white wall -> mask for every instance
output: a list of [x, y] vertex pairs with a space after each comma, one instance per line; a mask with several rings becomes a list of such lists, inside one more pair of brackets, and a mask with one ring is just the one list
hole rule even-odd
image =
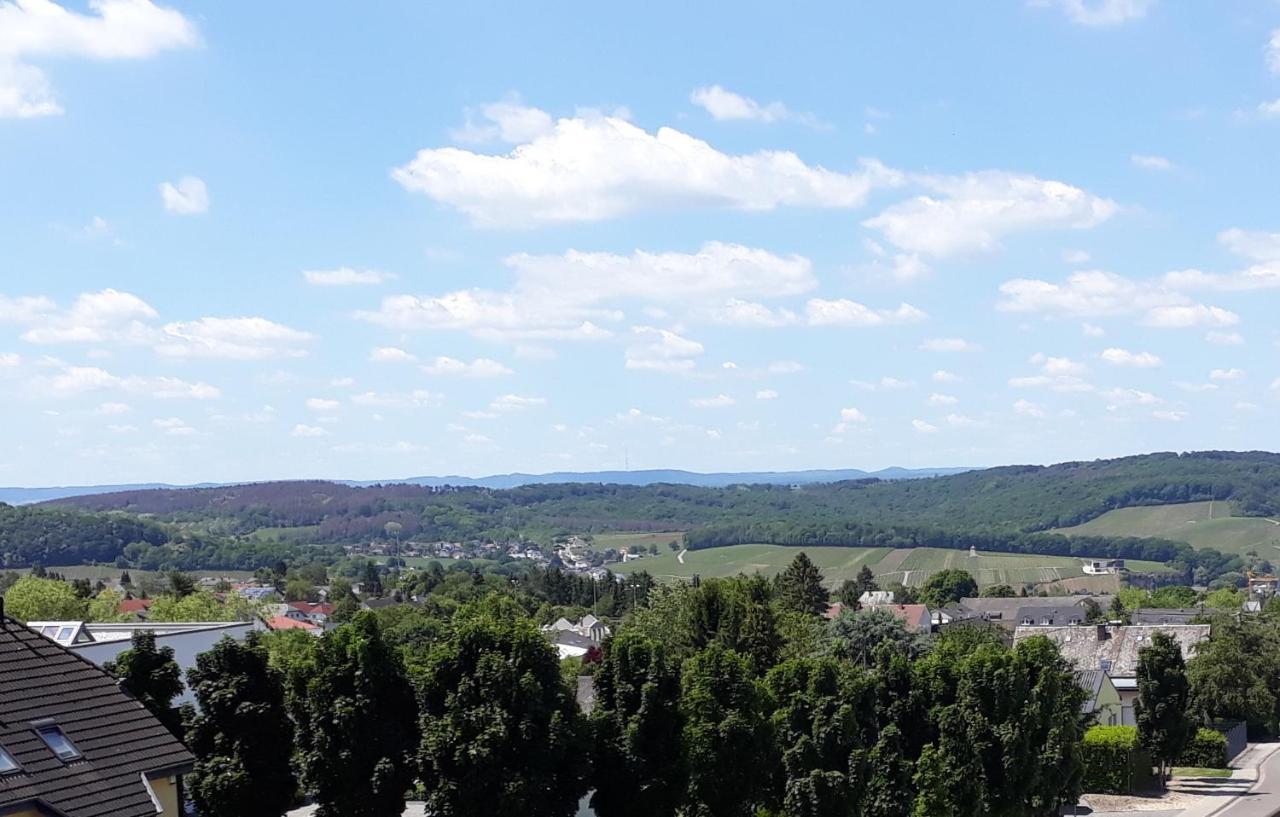
[[[226, 635], [241, 641], [254, 627], [249, 621], [216, 629], [157, 636], [157, 647], [173, 647], [175, 660], [182, 670], [183, 682], [186, 683], [186, 670], [195, 666], [196, 656], [207, 651]], [[74, 646], [73, 651], [100, 666], [131, 647], [131, 640], [125, 639], [120, 641], [100, 642]], [[194, 698], [189, 689], [174, 701], [176, 706], [189, 702], [194, 703]]]

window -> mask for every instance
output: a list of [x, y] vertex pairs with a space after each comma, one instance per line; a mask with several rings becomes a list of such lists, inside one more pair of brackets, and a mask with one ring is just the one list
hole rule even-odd
[[19, 771], [19, 766], [9, 753], [2, 747], [0, 747], [0, 775], [7, 775]]
[[60, 760], [67, 761], [79, 758], [81, 754], [59, 726], [53, 725], [38, 726], [36, 732]]

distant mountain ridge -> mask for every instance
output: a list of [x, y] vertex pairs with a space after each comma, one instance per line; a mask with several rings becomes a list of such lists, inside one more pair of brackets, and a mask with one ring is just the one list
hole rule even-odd
[[[856, 469], [820, 469], [793, 471], [703, 473], [676, 469], [657, 469], [630, 471], [556, 472], [543, 474], [511, 473], [480, 477], [448, 476], [421, 476], [398, 479], [358, 481], [348, 480], [328, 480], [340, 484], [359, 487], [378, 485], [405, 484], [435, 487], [448, 486], [505, 489], [527, 485], [573, 483], [593, 483], [641, 486], [662, 483], [680, 484], [701, 487], [722, 487], [735, 484], [813, 484], [871, 478], [889, 480], [914, 479], [962, 473], [974, 469], [962, 467], [913, 469], [891, 467], [875, 471]], [[105, 485], [36, 487], [0, 487], [0, 502], [12, 505], [23, 505], [81, 496], [147, 490], [223, 487], [244, 483], [220, 483], [206, 482], [187, 485], [148, 483]]]

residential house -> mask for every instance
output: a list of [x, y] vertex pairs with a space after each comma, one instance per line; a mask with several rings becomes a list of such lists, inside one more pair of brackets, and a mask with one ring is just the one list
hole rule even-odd
[[301, 630], [318, 637], [323, 634], [325, 628], [309, 621], [294, 617], [281, 615], [261, 619], [263, 627], [267, 630], [275, 632], [287, 630]]
[[[139, 621], [123, 623], [99, 623], [75, 621], [31, 621], [27, 626], [34, 631], [70, 650], [81, 657], [99, 666], [116, 658], [121, 653], [131, 648], [133, 635], [137, 632], [146, 631], [154, 633], [158, 647], [171, 647], [174, 651], [174, 658], [183, 672], [195, 666], [197, 656], [209, 650], [224, 637], [241, 640], [254, 629], [254, 623], [242, 621], [220, 622], [172, 622]], [[195, 701], [189, 689], [185, 690], [174, 702], [180, 704]]]
[[1276, 576], [1268, 574], [1256, 574], [1251, 571], [1248, 575], [1248, 587], [1250, 596], [1256, 598], [1269, 598], [1277, 594], [1277, 587], [1280, 580]]
[[594, 615], [588, 614], [575, 623], [563, 617], [541, 628], [548, 639], [556, 648], [560, 658], [579, 657], [586, 654], [593, 647], [598, 648], [611, 633], [611, 629]]
[[1092, 670], [1080, 670], [1075, 673], [1075, 681], [1086, 693], [1086, 698], [1082, 706], [1082, 712], [1093, 716], [1094, 720], [1098, 725], [1107, 726], [1121, 725], [1122, 715], [1122, 702], [1119, 693], [1110, 677], [1101, 668]]
[[1157, 632], [1168, 634], [1178, 645], [1185, 659], [1193, 657], [1197, 645], [1209, 638], [1210, 626], [1205, 624], [1124, 625], [1099, 624], [1088, 626], [1018, 626], [1014, 634], [1014, 642], [1033, 636], [1046, 636], [1058, 645], [1060, 653], [1080, 671], [1102, 670], [1111, 680], [1120, 696], [1121, 712], [1120, 724], [1134, 725], [1133, 706], [1137, 697], [1137, 666], [1140, 651], [1151, 643], [1152, 636]]
[[4, 616], [0, 606], [0, 813], [9, 817], [144, 817], [181, 815], [180, 777], [193, 769], [194, 757], [144, 706], [118, 686], [115, 678], [81, 655]]
[[1203, 615], [1205, 611], [1201, 608], [1138, 608], [1130, 617], [1130, 624], [1142, 625], [1190, 624], [1195, 619]]
[[1113, 575], [1121, 573], [1125, 570], [1125, 561], [1122, 559], [1096, 559], [1084, 563], [1083, 568], [1083, 572], [1088, 575]]
[[302, 601], [287, 602], [285, 615], [291, 618], [308, 621], [322, 627], [328, 622], [333, 613], [334, 606], [326, 602], [314, 603]]
[[1068, 605], [1083, 606], [1091, 599], [1104, 612], [1111, 603], [1112, 596], [1073, 595], [1065, 596], [991, 597], [962, 598], [958, 606], [989, 622], [996, 623], [1011, 630], [1017, 626], [1020, 620], [1019, 616], [1025, 608], [1037, 606], [1056, 607]]
[[928, 633], [932, 632], [932, 617], [927, 606], [920, 604], [892, 604], [890, 605], [868, 605], [863, 609], [884, 611], [891, 614], [902, 623], [907, 630], [913, 632]]
[[858, 603], [863, 606], [876, 605], [890, 605], [895, 603], [896, 599], [893, 591], [875, 590], [871, 591], [865, 591], [859, 596]]
[[1020, 607], [1016, 615], [1018, 626], [1070, 626], [1086, 624], [1088, 613], [1085, 607], [1073, 605], [1034, 605]]
[[138, 598], [126, 598], [119, 603], [118, 612], [122, 614], [133, 615], [141, 617], [145, 617], [154, 602], [154, 599]]

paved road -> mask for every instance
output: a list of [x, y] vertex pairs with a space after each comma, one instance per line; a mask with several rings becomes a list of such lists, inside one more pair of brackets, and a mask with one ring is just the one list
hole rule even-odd
[[1214, 813], [1212, 817], [1272, 817], [1280, 813], [1280, 751], [1273, 751], [1259, 766], [1258, 779], [1251, 789], [1234, 799], [1224, 808]]

